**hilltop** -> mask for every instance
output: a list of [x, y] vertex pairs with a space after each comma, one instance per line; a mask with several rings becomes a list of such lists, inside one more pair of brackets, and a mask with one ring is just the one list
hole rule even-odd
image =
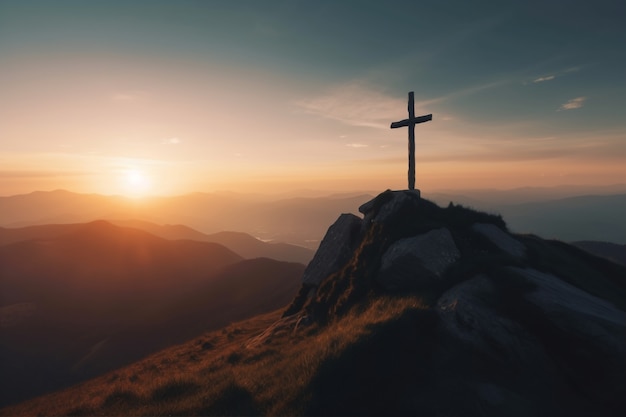
[[626, 411], [626, 271], [624, 267], [561, 242], [510, 233], [503, 218], [451, 204], [444, 208], [419, 197], [418, 193], [386, 191], [359, 208], [364, 218], [343, 213], [329, 229], [315, 256], [304, 271], [301, 289], [288, 308], [216, 331], [69, 390], [2, 410], [2, 415], [259, 415], [546, 415], [623, 415]]

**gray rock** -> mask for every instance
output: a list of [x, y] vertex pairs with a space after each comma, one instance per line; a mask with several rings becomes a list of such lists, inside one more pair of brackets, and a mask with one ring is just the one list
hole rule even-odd
[[526, 314], [535, 318], [540, 331], [549, 336], [543, 336], [568, 373], [568, 377], [579, 390], [599, 404], [610, 402], [615, 403], [616, 399], [623, 398], [626, 372], [626, 313], [609, 302], [594, 296], [550, 274], [527, 268], [508, 268], [536, 285], [535, 289], [523, 295], [529, 306]]
[[360, 240], [361, 234], [362, 219], [352, 214], [347, 214], [343, 213], [329, 228], [311, 262], [307, 265], [302, 278], [304, 284], [313, 285], [318, 285], [324, 278], [337, 271], [347, 263]]
[[585, 337], [597, 344], [614, 351], [618, 351], [626, 359], [626, 313], [607, 301], [592, 295], [564, 281], [553, 275], [530, 268], [509, 267], [509, 270], [513, 271], [536, 285], [536, 289], [525, 295], [527, 301], [542, 313], [543, 317], [562, 331], [573, 335]]
[[455, 373], [453, 379], [463, 386], [462, 391], [473, 391], [484, 415], [551, 415], [563, 411], [560, 407], [552, 407], [555, 393], [562, 389], [561, 371], [551, 355], [545, 348], [545, 342], [525, 325], [496, 309], [493, 301], [501, 299], [502, 295], [487, 275], [480, 274], [451, 288], [440, 297], [434, 309], [440, 317], [441, 343], [438, 347], [436, 360], [443, 367], [467, 367], [467, 373]]
[[525, 256], [526, 249], [523, 244], [495, 225], [488, 223], [474, 223], [471, 228], [474, 231], [479, 233], [488, 239], [501, 250], [516, 258], [521, 259]]
[[448, 229], [440, 228], [415, 237], [402, 239], [392, 244], [383, 255], [381, 259], [381, 265], [377, 280], [385, 289], [393, 291], [407, 289], [424, 288], [440, 280], [448, 267], [460, 258], [460, 254]]
[[377, 222], [382, 223], [387, 221], [397, 215], [400, 210], [415, 208], [419, 205], [420, 199], [420, 190], [414, 190], [394, 191], [388, 190], [379, 195], [375, 198], [365, 203], [359, 207], [359, 212], [364, 213], [364, 224], [367, 225], [373, 222]]
[[531, 362], [538, 356], [543, 354], [540, 348], [533, 343], [533, 338], [526, 332], [522, 326], [510, 319], [498, 313], [485, 304], [484, 300], [499, 297], [489, 278], [484, 275], [479, 275], [453, 287], [444, 293], [439, 299], [436, 307], [442, 322], [443, 328], [455, 339], [462, 341], [476, 351], [498, 356], [503, 354], [525, 360], [521, 362]]

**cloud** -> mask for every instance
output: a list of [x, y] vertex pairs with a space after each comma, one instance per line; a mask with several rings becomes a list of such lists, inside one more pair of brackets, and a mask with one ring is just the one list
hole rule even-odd
[[[407, 118], [407, 98], [406, 93], [396, 96], [390, 96], [372, 87], [368, 83], [361, 81], [354, 81], [336, 87], [319, 96], [298, 101], [293, 103], [307, 113], [342, 122], [349, 125], [382, 129], [388, 129], [392, 122]], [[432, 105], [454, 100], [508, 84], [511, 81], [503, 79], [459, 89], [443, 96], [422, 100], [415, 94], [415, 112], [417, 116], [424, 114], [433, 113]], [[437, 120], [453, 120], [449, 114], [445, 117]]]
[[532, 81], [535, 83], [538, 83], [552, 80], [556, 78], [556, 76], [554, 75], [548, 75], [550, 76], [540, 77]]
[[554, 79], [570, 75], [581, 70], [581, 67], [575, 66], [576, 67], [571, 67], [563, 69], [559, 69], [551, 71], [553, 73], [549, 75], [540, 76], [536, 78], [531, 81], [526, 80], [522, 83], [525, 85], [532, 83], [540, 83], [554, 80]]
[[562, 105], [561, 106], [558, 110], [568, 110], [580, 108], [583, 106], [584, 102], [586, 99], [586, 97], [578, 97], [573, 99], [572, 99]]
[[[321, 95], [293, 103], [307, 113], [342, 122], [354, 126], [369, 127], [383, 129], [389, 129], [391, 122], [406, 118], [406, 95], [391, 97], [360, 82], [352, 82], [332, 89]], [[431, 101], [416, 101], [415, 105], [416, 113], [421, 114], [424, 110], [425, 105]]]
[[179, 138], [175, 137], [171, 137], [171, 138], [164, 139], [162, 140], [162, 144], [169, 145], [177, 145], [181, 143], [181, 141]]
[[358, 143], [348, 143], [350, 144], [346, 144], [346, 146], [356, 148], [364, 148], [369, 146], [369, 145]]
[[0, 173], [0, 178], [2, 179], [9, 178], [7, 179], [16, 178], [50, 178], [73, 177], [78, 177], [94, 175], [92, 172], [82, 171], [70, 171], [48, 170], [2, 170]]

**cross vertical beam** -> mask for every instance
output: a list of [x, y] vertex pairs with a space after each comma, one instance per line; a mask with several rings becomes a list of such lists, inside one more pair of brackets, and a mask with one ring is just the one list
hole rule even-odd
[[415, 190], [415, 125], [432, 120], [432, 113], [424, 116], [415, 117], [414, 100], [414, 92], [408, 92], [408, 105], [407, 109], [409, 118], [397, 122], [393, 122], [390, 127], [392, 128], [409, 127], [408, 137], [409, 141], [408, 146], [409, 159], [408, 176], [408, 184], [409, 190]]

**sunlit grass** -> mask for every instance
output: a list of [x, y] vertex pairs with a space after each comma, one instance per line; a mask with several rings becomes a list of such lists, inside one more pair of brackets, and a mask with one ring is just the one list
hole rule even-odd
[[210, 333], [182, 345], [170, 348], [127, 367], [58, 393], [45, 396], [1, 411], [2, 415], [187, 415], [193, 414], [222, 415], [231, 413], [237, 415], [262, 414], [271, 415], [298, 414], [304, 410], [298, 408], [307, 401], [308, 387], [317, 376], [318, 371], [325, 362], [338, 357], [353, 343], [367, 339], [376, 325], [395, 319], [410, 310], [421, 310], [425, 308], [417, 297], [396, 298], [382, 296], [358, 311], [354, 310], [341, 319], [323, 328], [315, 326], [301, 327], [295, 332], [278, 332], [254, 347], [247, 347], [247, 342], [280, 318], [280, 311], [229, 326], [222, 330]]

